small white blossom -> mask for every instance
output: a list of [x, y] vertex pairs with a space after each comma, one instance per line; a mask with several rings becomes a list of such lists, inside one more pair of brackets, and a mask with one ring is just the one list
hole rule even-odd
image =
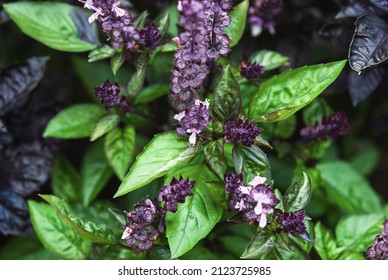
[[112, 5], [112, 12], [115, 12], [118, 17], [121, 17], [125, 15], [125, 10], [121, 8], [117, 7], [120, 5], [120, 1], [117, 2]]
[[131, 235], [133, 230], [131, 228], [127, 227], [126, 227], [122, 235], [121, 239], [125, 239]]
[[206, 101], [201, 101], [198, 99], [196, 100], [195, 101], [195, 105], [198, 106], [201, 104], [202, 104], [208, 109], [210, 104], [209, 101], [209, 99], [204, 100]]
[[180, 113], [175, 115], [174, 118], [176, 120], [180, 122], [185, 116], [185, 111], [184, 111], [180, 112]]
[[258, 185], [262, 184], [268, 179], [265, 177], [261, 177], [259, 174], [251, 180], [248, 184], [254, 187]]

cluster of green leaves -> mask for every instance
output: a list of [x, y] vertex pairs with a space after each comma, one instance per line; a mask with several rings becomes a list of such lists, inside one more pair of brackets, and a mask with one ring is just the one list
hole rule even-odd
[[[52, 195], [40, 195], [46, 203], [29, 201], [32, 224], [40, 241], [50, 253], [41, 249], [40, 258], [51, 258], [52, 254], [65, 259], [108, 258], [135, 258], [125, 247], [119, 238], [125, 222], [125, 215], [115, 209], [115, 202], [95, 201], [114, 173], [121, 183], [114, 197], [151, 195], [154, 187], [159, 187], [180, 176], [196, 182], [192, 193], [175, 213], [168, 213], [166, 220], [166, 240], [162, 239], [148, 254], [148, 258], [259, 258], [306, 259], [311, 257], [313, 248], [322, 259], [358, 259], [379, 232], [383, 217], [383, 207], [378, 196], [358, 170], [361, 159], [354, 159], [354, 165], [337, 159], [330, 158], [332, 143], [328, 141], [307, 144], [299, 142], [294, 146], [286, 140], [294, 133], [296, 125], [295, 114], [303, 108], [303, 118], [306, 125], [316, 124], [331, 111], [325, 102], [316, 98], [338, 77], [347, 60], [292, 69], [273, 76], [271, 71], [287, 64], [287, 57], [269, 50], [260, 50], [249, 58], [265, 67], [267, 78], [258, 86], [240, 76], [239, 69], [230, 58], [217, 61], [225, 67], [214, 85], [214, 92], [210, 95], [212, 120], [208, 128], [209, 133], [222, 133], [223, 126], [230, 120], [248, 119], [266, 130], [252, 147], [228, 144], [221, 138], [203, 141], [191, 146], [187, 139], [180, 138], [174, 131], [160, 133], [149, 139], [140, 132], [151, 123], [134, 114], [124, 114], [113, 108], [107, 111], [98, 103], [89, 103], [72, 105], [59, 113], [47, 125], [44, 136], [48, 138], [71, 139], [89, 138], [92, 143], [85, 153], [79, 170], [62, 154], [58, 154], [52, 174]], [[136, 60], [136, 69], [132, 72], [122, 67], [126, 56], [108, 46], [97, 44], [94, 26], [84, 25], [87, 17], [82, 10], [68, 4], [19, 2], [4, 5], [6, 11], [25, 34], [54, 49], [70, 52], [91, 51], [88, 58], [89, 64], [77, 57], [73, 61], [78, 73], [88, 90], [104, 81], [111, 71], [120, 84], [127, 80], [124, 94], [143, 115], [149, 113], [146, 105], [168, 94], [169, 85], [165, 78], [171, 69], [172, 56], [178, 45], [172, 42], [157, 48], [155, 52], [145, 52]], [[275, 182], [275, 192], [281, 203], [276, 207], [284, 211], [308, 210], [314, 218], [338, 210], [346, 216], [336, 226], [336, 238], [320, 221], [314, 226], [309, 218], [305, 221], [309, 235], [304, 240], [281, 233], [276, 233], [269, 228], [259, 229], [246, 225], [226, 226], [221, 230], [216, 224], [225, 224], [228, 217], [228, 198], [223, 181], [226, 172], [243, 173], [245, 183], [259, 174]], [[237, 45], [244, 32], [249, 1], [244, 0], [230, 14], [232, 21], [226, 32], [230, 37], [232, 46]], [[177, 10], [172, 6], [161, 14], [158, 21], [159, 30], [171, 36], [177, 36]], [[278, 175], [285, 170], [272, 156], [267, 156], [265, 150], [274, 149], [280, 158], [289, 155], [296, 163], [291, 172], [296, 176], [283, 179]], [[304, 163], [309, 157], [321, 160], [315, 167], [308, 167]], [[137, 25], [141, 28], [146, 21], [147, 13], [137, 16]], [[222, 245], [222, 249], [216, 248], [212, 251], [206, 248], [206, 241]], [[282, 194], [283, 182], [295, 181], [300, 177], [299, 182], [293, 184]], [[111, 59], [110, 67], [97, 60]], [[37, 244], [36, 238], [30, 236], [33, 244]], [[56, 15], [54, 24], [51, 17], [52, 13]], [[38, 258], [35, 254], [25, 258]], [[263, 139], [269, 139], [273, 146]]]

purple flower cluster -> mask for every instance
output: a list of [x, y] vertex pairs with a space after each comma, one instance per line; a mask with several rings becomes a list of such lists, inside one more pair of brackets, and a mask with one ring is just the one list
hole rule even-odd
[[120, 96], [119, 95], [120, 91], [120, 87], [118, 83], [110, 83], [107, 79], [101, 86], [97, 86], [93, 89], [95, 89], [95, 93], [97, 97], [104, 105], [107, 110], [115, 105], [119, 104], [120, 100]]
[[247, 120], [245, 121], [241, 119], [237, 121], [230, 121], [225, 125], [224, 130], [224, 138], [227, 143], [241, 144], [245, 146], [249, 147], [254, 144], [256, 138], [262, 130]]
[[135, 48], [140, 38], [140, 34], [136, 27], [133, 25], [134, 19], [127, 9], [120, 7], [120, 0], [78, 0], [84, 4], [84, 7], [95, 12], [90, 17], [88, 22], [99, 21], [102, 25], [103, 30], [111, 39], [111, 45], [116, 49], [123, 47], [126, 49], [131, 50]]
[[176, 130], [177, 134], [182, 137], [188, 138], [191, 145], [195, 144], [197, 139], [197, 135], [204, 131], [211, 119], [208, 112], [209, 102], [206, 100], [203, 102], [199, 100], [196, 100], [194, 105], [175, 115], [174, 117], [179, 123], [179, 124]]
[[382, 234], [376, 236], [373, 245], [370, 246], [367, 250], [366, 254], [366, 258], [370, 260], [388, 260], [388, 221], [387, 219], [384, 223], [384, 228]]
[[157, 210], [151, 200], [147, 199], [141, 201], [135, 206], [133, 211], [127, 213], [128, 222], [121, 238], [125, 240], [125, 243], [137, 253], [149, 250], [157, 239], [159, 235], [159, 233], [151, 224], [157, 214]]
[[272, 189], [265, 185], [266, 178], [257, 176], [249, 183], [249, 186], [244, 186], [241, 181], [242, 177], [242, 174], [233, 175], [228, 173], [225, 177], [225, 183], [226, 189], [230, 195], [233, 195], [233, 199], [230, 201], [229, 206], [230, 210], [237, 210], [242, 213], [245, 220], [251, 224], [258, 223], [261, 228], [264, 228], [268, 223], [267, 215], [274, 212], [274, 208], [278, 202]]
[[242, 60], [240, 67], [240, 75], [248, 79], [257, 79], [261, 77], [264, 72], [264, 67], [259, 64], [255, 62], [253, 63], [249, 61], [245, 60]]
[[275, 18], [280, 15], [283, 9], [283, 0], [255, 0], [253, 6], [249, 8], [249, 15], [248, 20], [251, 25], [251, 32], [253, 37], [259, 36], [262, 33], [263, 29], [267, 29], [271, 34], [275, 34]]
[[288, 212], [280, 213], [277, 218], [277, 221], [281, 226], [283, 230], [286, 234], [290, 233], [296, 236], [306, 233], [306, 227], [304, 223], [305, 216], [305, 212], [304, 210], [300, 210], [298, 211], [292, 212]]
[[187, 196], [192, 195], [192, 189], [195, 182], [188, 180], [184, 180], [181, 176], [178, 180], [173, 178], [170, 184], [162, 187], [158, 195], [158, 200], [165, 203], [163, 208], [167, 211], [176, 212], [178, 207], [178, 203], [184, 203]]
[[300, 133], [300, 134], [305, 140], [310, 141], [320, 141], [330, 139], [336, 139], [340, 135], [344, 135], [349, 131], [350, 127], [345, 114], [337, 112], [331, 115], [324, 118], [322, 124], [317, 124], [319, 125], [303, 128]]
[[162, 43], [162, 36], [159, 31], [157, 27], [154, 23], [150, 23], [140, 31], [140, 43], [144, 45], [146, 47], [151, 50], [155, 50], [157, 46], [161, 45]]
[[198, 98], [197, 90], [201, 87], [209, 72], [208, 62], [216, 59], [220, 56], [225, 56], [229, 54], [230, 50], [230, 42], [229, 38], [224, 32], [226, 27], [230, 24], [231, 20], [227, 13], [232, 8], [231, 0], [206, 0], [202, 1], [196, 0], [182, 0], [178, 2], [178, 9], [181, 13], [180, 22], [185, 31], [179, 34], [179, 39], [180, 49], [175, 53], [174, 66], [172, 72], [172, 83], [170, 88], [172, 104], [176, 111], [180, 111], [191, 105], [196, 98]]

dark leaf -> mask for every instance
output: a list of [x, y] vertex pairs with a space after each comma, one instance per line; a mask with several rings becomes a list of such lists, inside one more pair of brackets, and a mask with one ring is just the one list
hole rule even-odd
[[28, 196], [33, 193], [39, 190], [39, 187], [46, 182], [49, 177], [54, 160], [54, 151], [48, 146], [38, 142], [33, 142], [35, 143], [23, 144], [5, 149], [0, 155], [0, 183], [6, 188], [24, 197]]
[[241, 91], [239, 86], [228, 65], [222, 74], [217, 81], [214, 92], [215, 96], [214, 95], [215, 104], [214, 111], [222, 121], [232, 120], [236, 118], [240, 113], [242, 109], [242, 102]]
[[218, 175], [218, 176], [222, 181], [224, 178], [224, 174], [226, 173], [227, 167], [227, 161], [223, 153], [223, 150], [222, 143], [219, 139], [218, 141], [211, 141], [206, 144], [204, 150], [206, 161], [211, 170]]
[[388, 58], [388, 25], [383, 20], [376, 16], [370, 15], [359, 17], [355, 24], [356, 28], [350, 48], [349, 53], [349, 62], [352, 69], [360, 73], [363, 70], [374, 65], [380, 64]]
[[259, 174], [260, 176], [265, 177], [269, 180], [271, 180], [271, 169], [270, 164], [266, 155], [259, 147], [254, 145], [251, 147], [242, 147], [241, 152], [244, 158], [243, 171], [244, 175], [244, 181], [249, 182], [255, 177]]
[[28, 216], [28, 210], [27, 205], [24, 199], [20, 196], [11, 191], [3, 189], [0, 189], [0, 234], [5, 235], [16, 235], [23, 234], [32, 233], [32, 228]]
[[348, 79], [349, 90], [352, 101], [354, 106], [362, 101], [375, 91], [383, 79], [386, 72], [383, 67], [374, 67], [376, 68], [366, 69], [359, 75], [355, 71], [350, 71]]
[[263, 229], [257, 233], [252, 239], [247, 246], [244, 252], [241, 257], [243, 259], [255, 259], [261, 257], [270, 252], [275, 248], [275, 245], [272, 239], [272, 233], [265, 229]]
[[0, 25], [9, 21], [10, 18], [9, 17], [5, 12], [4, 10], [0, 10]]
[[[362, 0], [357, 0], [341, 9], [341, 10], [336, 16], [337, 19], [345, 18], [350, 17], [357, 17], [365, 15], [379, 15], [383, 14], [383, 11], [368, 3], [368, 1]], [[386, 1], [385, 0], [381, 0], [380, 2]], [[374, 0], [370, 0], [371, 3]], [[378, 2], [380, 1], [375, 1]]]
[[303, 171], [299, 181], [299, 182], [292, 184], [288, 189], [285, 194], [283, 198], [283, 203], [285, 211], [296, 211], [305, 209], [310, 201], [312, 192], [311, 181], [308, 175]]
[[6, 126], [2, 120], [0, 118], [0, 134], [5, 133], [9, 132], [8, 131]]
[[169, 250], [169, 249], [160, 245], [155, 245], [147, 252], [147, 256], [152, 260], [170, 260], [171, 258], [171, 254]]
[[233, 146], [232, 155], [233, 161], [233, 165], [235, 169], [236, 173], [241, 173], [242, 171], [244, 159], [239, 147], [239, 145], [235, 145]]
[[85, 11], [81, 9], [76, 8], [71, 10], [70, 10], [69, 14], [75, 25], [78, 32], [78, 38], [83, 41], [91, 43], [93, 45], [98, 45], [97, 33], [96, 33], [94, 27], [93, 29], [93, 25], [88, 22], [88, 18], [85, 13]]
[[339, 22], [335, 22], [326, 25], [321, 29], [319, 34], [324, 37], [330, 39], [333, 44], [343, 53], [347, 53], [349, 48], [349, 43], [351, 40], [353, 36], [354, 32], [354, 27], [350, 25], [344, 25], [343, 23]]
[[48, 57], [33, 57], [24, 62], [16, 64], [5, 68], [0, 68], [0, 116], [2, 116], [12, 109], [16, 105], [24, 101], [28, 93], [32, 91], [38, 84], [42, 78], [45, 70], [45, 65], [47, 61]]
[[386, 0], [368, 0], [372, 3], [377, 7], [384, 10], [384, 11], [388, 11], [388, 1]]

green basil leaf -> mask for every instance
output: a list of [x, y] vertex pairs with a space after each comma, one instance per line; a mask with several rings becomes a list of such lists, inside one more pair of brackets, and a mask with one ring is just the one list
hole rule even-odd
[[333, 235], [331, 231], [329, 230], [319, 222], [315, 225], [315, 240], [314, 247], [321, 259], [326, 260], [335, 260], [343, 250], [343, 249], [339, 248]]
[[242, 109], [242, 100], [240, 88], [230, 69], [229, 64], [224, 70], [221, 76], [217, 80], [214, 92], [214, 99], [215, 103], [214, 110], [221, 120], [224, 121], [232, 120], [238, 117]]
[[125, 54], [121, 52], [122, 53], [117, 53], [112, 56], [111, 59], [111, 69], [114, 75], [116, 75], [118, 71], [121, 67], [125, 61], [126, 58]]
[[81, 175], [83, 182], [83, 190], [82, 197], [84, 206], [88, 206], [97, 196], [101, 191], [111, 177], [113, 173], [105, 156], [103, 142], [99, 141], [94, 143], [89, 147], [84, 156], [83, 161], [81, 167]]
[[80, 201], [80, 197], [79, 194], [82, 188], [82, 178], [63, 154], [59, 154], [56, 159], [53, 169], [51, 178], [51, 182], [53, 193], [57, 196], [65, 199], [70, 202]]
[[56, 211], [49, 205], [30, 200], [28, 202], [30, 214], [31, 222], [38, 237], [45, 247], [51, 252], [65, 259], [85, 259], [87, 255], [91, 252], [92, 246], [91, 242], [83, 239], [73, 230], [69, 224], [58, 218]]
[[233, 147], [232, 152], [233, 166], [237, 174], [242, 173], [243, 166], [244, 162], [244, 158], [240, 150], [240, 146], [235, 144]]
[[230, 46], [233, 47], [239, 42], [244, 32], [245, 26], [246, 26], [246, 22], [247, 14], [249, 6], [249, 0], [245, 0], [241, 2], [241, 3], [234, 7], [234, 9], [228, 14], [231, 18], [231, 22], [229, 26], [225, 29], [225, 33], [229, 36], [230, 40]]
[[299, 181], [294, 183], [288, 188], [288, 189], [283, 197], [283, 203], [285, 211], [296, 211], [305, 209], [310, 201], [312, 192], [311, 181], [308, 175], [303, 171]]
[[94, 104], [77, 104], [65, 109], [55, 116], [48, 124], [44, 132], [44, 137], [63, 138], [61, 139], [80, 138], [89, 137], [92, 131], [94, 123], [100, 119], [104, 115], [105, 111], [101, 106]]
[[157, 85], [152, 85], [142, 90], [139, 94], [134, 100], [134, 104], [136, 105], [141, 104], [146, 104], [160, 97], [168, 94], [169, 92], [169, 87], [171, 87], [167, 84], [155, 84]]
[[132, 76], [127, 85], [127, 92], [129, 96], [133, 98], [137, 96], [140, 92], [143, 86], [146, 77], [146, 73], [148, 62], [149, 56], [148, 58], [148, 53], [146, 50], [138, 59], [136, 66], [137, 70]]
[[339, 246], [344, 247], [346, 251], [352, 251], [361, 253], [365, 252], [368, 247], [373, 243], [375, 237], [382, 232], [382, 227], [384, 220], [384, 216], [380, 214], [371, 214], [367, 215], [354, 215], [341, 219], [338, 223], [336, 227], [336, 235]]
[[257, 122], [273, 122], [285, 119], [293, 114], [308, 104], [328, 87], [339, 75], [346, 63], [346, 60], [323, 64], [303, 67], [296, 69], [287, 71], [281, 74], [263, 82], [253, 97], [249, 106], [249, 117]]
[[211, 170], [222, 180], [224, 179], [224, 174], [226, 173], [227, 167], [227, 161], [223, 153], [222, 144], [222, 140], [219, 140], [215, 141], [209, 141], [205, 146], [204, 151], [206, 159], [206, 161]]
[[265, 72], [266, 71], [275, 69], [288, 63], [288, 57], [286, 57], [276, 52], [268, 50], [262, 50], [252, 54], [250, 57], [250, 60], [259, 64], [264, 67]]
[[90, 221], [86, 222], [72, 214], [69, 208], [69, 206], [64, 200], [52, 195], [40, 195], [40, 197], [46, 201], [55, 211], [58, 215], [61, 220], [69, 225], [74, 231], [78, 236], [88, 240], [94, 243], [106, 245], [116, 245], [115, 238], [112, 233], [111, 229], [110, 229], [105, 225], [98, 225]]
[[243, 259], [254, 259], [259, 258], [273, 251], [275, 247], [275, 244], [273, 240], [273, 234], [269, 231], [265, 229], [263, 229], [258, 232], [255, 235], [249, 243], [241, 257]]
[[130, 164], [133, 159], [133, 155], [135, 147], [135, 129], [131, 126], [127, 126], [123, 128], [117, 128], [108, 133], [105, 138], [105, 154], [107, 158], [110, 165], [113, 169], [120, 180], [124, 180], [123, 179], [125, 175], [128, 170]]
[[101, 60], [108, 58], [111, 58], [116, 52], [116, 50], [110, 46], [108, 45], [102, 45], [97, 47], [88, 53], [88, 61], [89, 63]]
[[51, 3], [43, 2], [39, 3], [29, 2], [17, 2], [13, 3], [4, 4], [4, 8], [11, 18], [25, 34], [29, 36], [51, 48], [62, 51], [71, 52], [81, 52], [93, 49], [97, 43], [97, 39], [96, 30], [88, 22], [86, 13], [80, 8], [64, 3]]
[[95, 124], [92, 130], [90, 137], [90, 141], [94, 141], [101, 137], [113, 129], [117, 126], [120, 120], [120, 116], [117, 114], [108, 114], [104, 116], [99, 120]]
[[190, 146], [188, 141], [177, 136], [175, 132], [167, 132], [156, 135], [137, 157], [135, 161], [119, 188], [114, 197], [118, 197], [140, 188], [151, 182], [155, 179], [165, 175], [170, 170], [175, 167], [181, 166], [191, 159], [197, 152], [199, 148], [199, 145], [194, 146]]
[[223, 211], [213, 200], [205, 184], [208, 181], [213, 181], [217, 179], [216, 175], [203, 163], [192, 163], [184, 166], [184, 167], [175, 169], [166, 176], [165, 183], [168, 185], [173, 177], [178, 178], [181, 176], [196, 182], [193, 188], [193, 195], [186, 198], [185, 204], [180, 204], [176, 213], [168, 212], [166, 219], [166, 234], [170, 247], [172, 258], [176, 258], [182, 255], [194, 247], [197, 242], [206, 237], [220, 219], [222, 215]]
[[323, 182], [323, 186], [327, 193], [329, 198], [335, 202], [340, 207], [346, 211], [353, 213], [381, 213], [383, 208], [380, 199], [366, 179], [355, 171], [350, 164], [341, 161], [324, 162], [316, 166], [319, 171]]

